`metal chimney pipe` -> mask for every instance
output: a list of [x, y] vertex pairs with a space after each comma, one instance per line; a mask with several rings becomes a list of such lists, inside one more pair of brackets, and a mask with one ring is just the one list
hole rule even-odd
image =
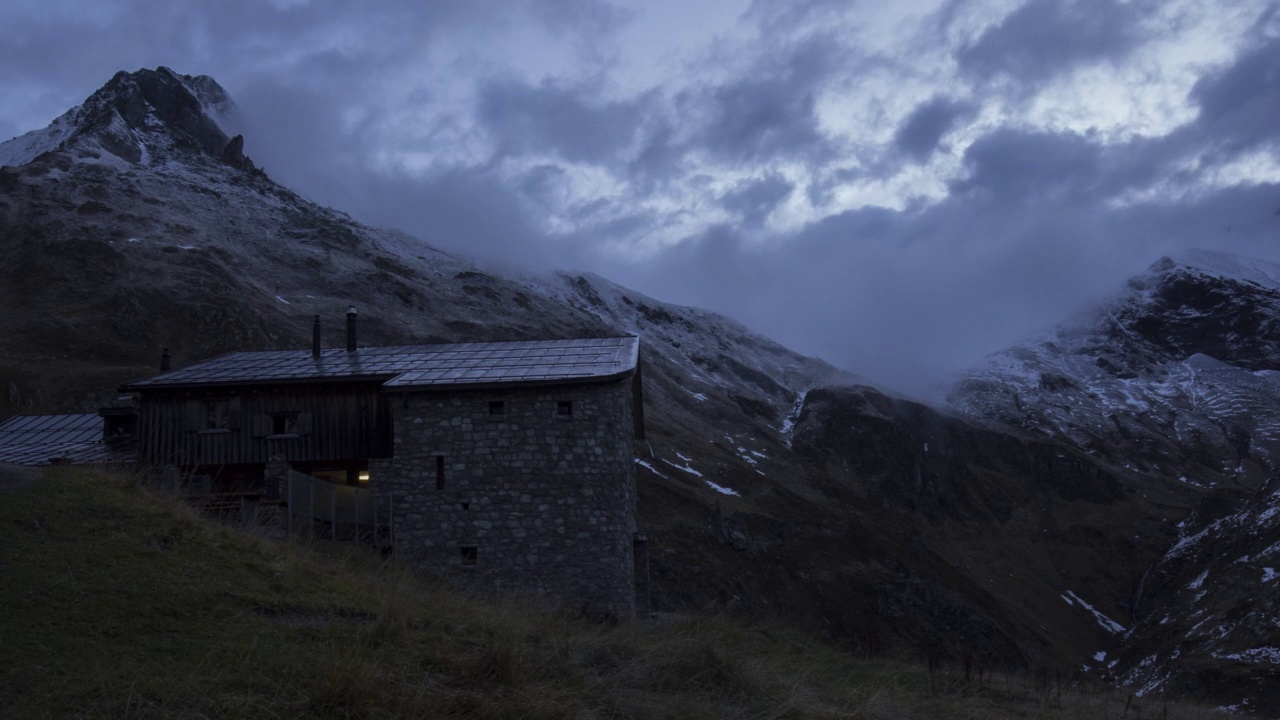
[[357, 313], [355, 305], [348, 307], [346, 318], [347, 318], [346, 348], [347, 352], [355, 352], [357, 349]]
[[321, 355], [321, 326], [320, 315], [314, 315], [312, 334], [312, 352], [313, 358], [319, 359]]
[[160, 363], [160, 372], [168, 372], [171, 368], [171, 360], [170, 353], [168, 348], [163, 348]]

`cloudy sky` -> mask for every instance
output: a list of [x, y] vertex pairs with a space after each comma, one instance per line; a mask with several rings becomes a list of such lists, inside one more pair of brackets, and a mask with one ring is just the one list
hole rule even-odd
[[1162, 254], [1188, 246], [1280, 259], [1280, 3], [1248, 0], [627, 0], [451, 0], [351, 3], [334, 0], [82, 1], [8, 0], [0, 40], [0, 140], [43, 126], [104, 83], [115, 70], [162, 66], [217, 79], [241, 105], [248, 152], [275, 180], [370, 223], [397, 227], [498, 268], [590, 270], [662, 299], [720, 310], [787, 344], [899, 389], [920, 393], [955, 370], [1104, 296]]

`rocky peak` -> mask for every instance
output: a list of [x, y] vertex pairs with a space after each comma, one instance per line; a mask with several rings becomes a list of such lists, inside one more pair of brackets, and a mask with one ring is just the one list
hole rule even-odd
[[1147, 345], [1160, 359], [1181, 362], [1198, 353], [1250, 370], [1276, 369], [1280, 342], [1280, 266], [1266, 261], [1210, 251], [1192, 250], [1161, 259], [1144, 275], [1134, 279], [1130, 286], [1133, 291], [1113, 305], [1113, 314], [1122, 331]]
[[92, 157], [104, 152], [129, 163], [149, 165], [173, 155], [194, 153], [222, 161], [238, 170], [260, 172], [243, 153], [243, 137], [234, 143], [227, 130], [236, 112], [235, 104], [221, 86], [210, 77], [182, 75], [162, 66], [154, 70], [144, 69], [133, 72], [119, 72], [81, 104], [57, 119], [49, 126], [0, 144], [0, 164], [22, 165], [45, 152], [76, 149]]

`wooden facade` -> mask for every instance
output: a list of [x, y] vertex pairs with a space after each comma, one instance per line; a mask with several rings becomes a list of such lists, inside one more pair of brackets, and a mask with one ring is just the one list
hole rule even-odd
[[185, 469], [230, 466], [263, 466], [271, 456], [281, 456], [295, 467], [331, 468], [354, 467], [372, 458], [387, 458], [392, 452], [390, 412], [379, 381], [334, 382], [142, 390], [138, 423], [139, 456], [142, 463], [154, 466], [174, 465]]
[[[222, 491], [266, 489], [265, 469], [271, 458], [283, 459], [291, 468], [332, 482], [354, 484], [370, 480], [370, 462], [392, 458], [394, 444], [391, 405], [419, 393], [453, 393], [518, 386], [573, 385], [619, 379], [638, 373], [638, 338], [630, 337], [483, 343], [359, 347], [350, 331], [346, 349], [323, 349], [315, 335], [311, 351], [234, 352], [172, 371], [163, 360], [160, 375], [122, 386], [122, 392], [138, 393], [137, 438], [140, 462], [152, 468], [176, 468], [197, 482]], [[635, 427], [643, 427], [642, 417], [636, 417]], [[634, 412], [641, 406], [637, 395]]]

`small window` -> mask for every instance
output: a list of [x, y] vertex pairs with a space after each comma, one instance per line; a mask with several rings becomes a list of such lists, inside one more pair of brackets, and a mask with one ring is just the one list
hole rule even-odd
[[502, 401], [489, 401], [489, 416], [492, 418], [500, 418], [505, 417], [505, 403]]
[[474, 546], [463, 546], [460, 548], [461, 558], [461, 564], [464, 566], [474, 566], [477, 564], [478, 548]]
[[461, 502], [460, 505], [460, 509], [464, 511], [469, 510], [470, 504], [469, 502]]
[[445, 485], [445, 458], [441, 455], [436, 455], [436, 490], [443, 490]]
[[556, 416], [559, 418], [571, 418], [573, 415], [573, 405], [572, 401], [557, 401]]
[[229, 400], [223, 399], [219, 400], [210, 400], [206, 401], [206, 416], [205, 429], [210, 430], [230, 430], [230, 404]]
[[298, 413], [282, 413], [271, 415], [271, 435], [292, 435], [298, 433]]

